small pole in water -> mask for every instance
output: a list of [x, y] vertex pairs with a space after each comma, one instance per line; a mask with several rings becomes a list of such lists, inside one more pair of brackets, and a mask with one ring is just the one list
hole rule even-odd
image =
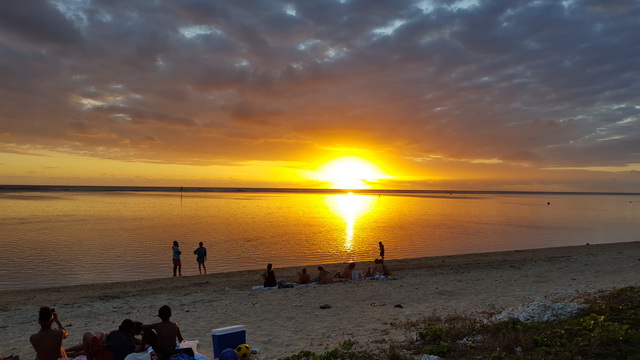
[[181, 185], [180, 192], [181, 205], [182, 207], [183, 193], [183, 188]]

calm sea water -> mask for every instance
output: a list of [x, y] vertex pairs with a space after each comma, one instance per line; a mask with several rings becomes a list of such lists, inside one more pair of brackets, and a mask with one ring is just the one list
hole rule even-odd
[[41, 287], [164, 277], [172, 276], [171, 247], [174, 240], [179, 241], [182, 250], [183, 275], [196, 275], [198, 271], [193, 251], [202, 240], [209, 251], [207, 266], [210, 273], [262, 268], [270, 261], [276, 267], [352, 261], [372, 261], [378, 254], [378, 241], [384, 242], [388, 259], [617, 242], [638, 241], [640, 233], [640, 194], [603, 194], [422, 192], [346, 193], [263, 190], [235, 191], [215, 189], [208, 191], [181, 191], [174, 189], [151, 189], [87, 188], [0, 188], [0, 239], [4, 261], [0, 261], [0, 289]]

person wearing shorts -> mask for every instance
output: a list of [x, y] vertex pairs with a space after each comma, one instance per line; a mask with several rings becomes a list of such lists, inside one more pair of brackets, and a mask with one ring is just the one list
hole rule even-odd
[[195, 251], [194, 249], [194, 254], [198, 256], [196, 258], [198, 265], [200, 275], [202, 273], [203, 268], [206, 275], [206, 269], [205, 262], [207, 259], [207, 253], [206, 249], [203, 245], [203, 242], [199, 242], [199, 246]]
[[173, 248], [172, 246], [173, 252], [173, 276], [176, 277], [176, 275], [181, 276], [181, 262], [180, 257], [181, 253], [178, 242], [177, 241], [173, 241]]

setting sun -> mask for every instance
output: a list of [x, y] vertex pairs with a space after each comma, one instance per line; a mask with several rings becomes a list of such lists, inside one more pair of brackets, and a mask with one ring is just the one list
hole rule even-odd
[[361, 158], [353, 156], [345, 156], [331, 161], [319, 167], [320, 179], [329, 183], [332, 189], [367, 189], [371, 187], [369, 183], [374, 182], [380, 179], [389, 177], [379, 167], [371, 162]]

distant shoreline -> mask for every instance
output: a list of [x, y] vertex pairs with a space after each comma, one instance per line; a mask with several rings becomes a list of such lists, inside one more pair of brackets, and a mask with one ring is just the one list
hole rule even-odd
[[[618, 248], [622, 251], [631, 247], [640, 247], [640, 241], [632, 241], [628, 242], [592, 244], [556, 247], [461, 254], [385, 260], [395, 273], [420, 268], [435, 268], [446, 266], [476, 265], [501, 261], [509, 262], [542, 258], [555, 258], [569, 256], [565, 253], [583, 254], [602, 249], [613, 251]], [[0, 290], [0, 296], [14, 292], [24, 293], [31, 292], [35, 293], [45, 291], [63, 292], [67, 290], [75, 290], [79, 288], [96, 288], [130, 286], [135, 287], [143, 283], [156, 283], [161, 284], [166, 281], [177, 281], [171, 276], [156, 278], [84, 284], [65, 285], [61, 286], [8, 289]], [[227, 286], [235, 286], [242, 287], [249, 286], [255, 283], [255, 279], [259, 279], [264, 268], [252, 269], [223, 272], [217, 272], [205, 275], [190, 275], [176, 278], [190, 282], [205, 277], [222, 279], [229, 277], [234, 279], [233, 283], [224, 284]], [[283, 278], [295, 283], [295, 273], [305, 266], [312, 274], [317, 266], [322, 266], [328, 269], [339, 270], [349, 263], [324, 263], [322, 264], [311, 264], [296, 266], [279, 267], [274, 263], [274, 269], [280, 274], [279, 279]], [[240, 284], [236, 283], [236, 279], [242, 279], [248, 282]], [[282, 276], [283, 273], [290, 276]], [[361, 266], [358, 270], [363, 270]]]
[[[584, 247], [585, 249], [603, 247], [610, 247], [615, 244], [626, 248], [630, 244], [640, 244], [640, 241], [629, 241], [629, 242], [574, 245], [546, 248], [538, 248], [498, 251], [428, 256], [424, 257], [391, 259], [384, 260], [395, 270], [401, 271], [418, 267], [428, 268], [449, 265], [467, 265], [480, 264], [486, 261], [493, 262], [502, 259], [506, 261], [516, 261], [521, 258], [528, 259], [532, 256], [556, 257], [567, 249], [573, 250]], [[136, 286], [141, 283], [149, 283], [162, 282], [172, 278], [172, 276], [168, 276], [103, 282], [93, 282], [63, 285], [23, 287], [0, 289], [0, 301], [3, 294], [14, 292], [28, 292], [53, 291], [58, 292], [70, 289], [89, 287], [96, 287], [100, 288], [112, 286], [117, 287], [127, 285]], [[311, 274], [319, 265], [337, 271], [348, 263], [321, 263], [319, 264], [305, 264], [293, 266], [278, 267], [274, 263], [274, 268], [280, 273], [284, 271], [294, 274], [305, 266]], [[239, 277], [243, 278], [245, 274], [251, 274], [251, 278], [258, 278], [263, 271], [262, 267], [249, 269], [215, 272], [205, 275], [207, 277], [223, 278], [229, 276], [234, 278]], [[199, 278], [203, 275], [185, 275], [183, 279]], [[295, 276], [290, 276], [288, 280], [295, 282]]]
[[263, 188], [241, 187], [174, 187], [152, 186], [101, 186], [79, 185], [0, 185], [0, 192], [82, 192], [167, 192], [200, 193], [236, 193], [240, 192], [255, 193], [307, 193], [330, 194], [341, 194], [350, 193], [368, 195], [491, 195], [600, 195], [623, 196], [640, 196], [640, 193], [624, 192], [571, 192], [549, 191], [493, 191], [471, 190], [411, 190], [389, 189], [344, 189], [300, 188]]

